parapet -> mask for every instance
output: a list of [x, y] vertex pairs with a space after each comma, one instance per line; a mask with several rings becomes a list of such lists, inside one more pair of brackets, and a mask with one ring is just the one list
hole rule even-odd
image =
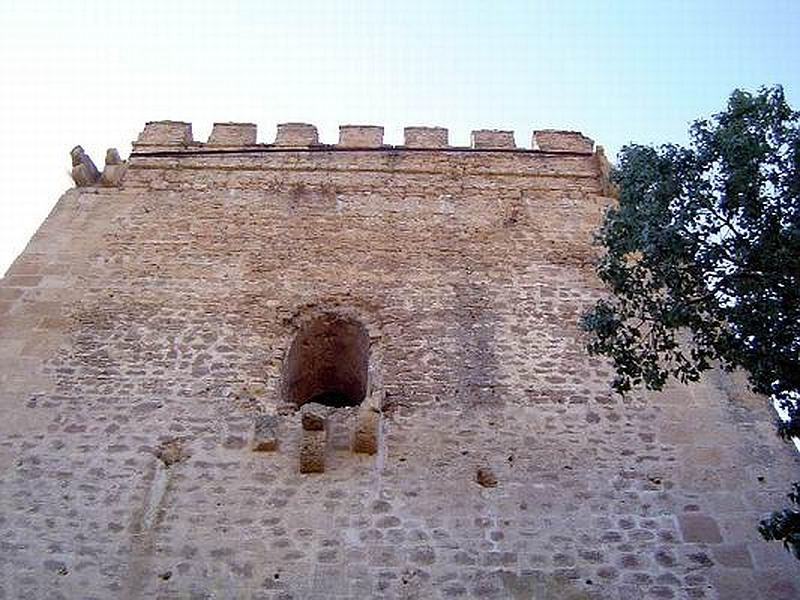
[[241, 123], [228, 122], [224, 123], [214, 123], [212, 130], [207, 142], [209, 145], [224, 146], [250, 146], [256, 144], [257, 136], [257, 126], [252, 123]]
[[444, 148], [448, 147], [448, 129], [440, 127], [426, 127], [419, 126], [415, 127], [406, 127], [404, 130], [404, 145], [408, 148]]
[[475, 149], [501, 149], [516, 148], [513, 131], [503, 130], [487, 130], [485, 129], [472, 131], [471, 136], [471, 146]]
[[167, 120], [163, 121], [148, 122], [145, 126], [144, 130], [140, 133], [136, 142], [136, 146], [187, 146], [193, 142], [192, 129], [191, 123]]
[[532, 146], [540, 150], [550, 152], [563, 152], [586, 153], [591, 154], [594, 150], [594, 141], [581, 133], [576, 131], [546, 130], [539, 130], [533, 132]]
[[[253, 123], [225, 122], [215, 122], [206, 143], [194, 142], [192, 134], [192, 125], [186, 122], [166, 120], [148, 122], [134, 144], [134, 150], [169, 152], [181, 150], [202, 151], [204, 147], [211, 151], [234, 151], [245, 148], [249, 152], [257, 151], [303, 149], [322, 151], [341, 149], [386, 149], [394, 147], [384, 144], [384, 127], [373, 125], [340, 125], [339, 138], [337, 144], [321, 144], [317, 128], [312, 124], [296, 122], [278, 124], [274, 143], [257, 144], [257, 125]], [[580, 132], [548, 129], [533, 131], [530, 148], [516, 146], [513, 130], [483, 129], [471, 131], [470, 147], [455, 147], [449, 145], [449, 132], [445, 127], [412, 126], [404, 128], [404, 144], [397, 149], [481, 150], [514, 151], [523, 152], [532, 150], [548, 153], [583, 154], [594, 154], [595, 147], [594, 141]]]
[[383, 144], [384, 129], [382, 126], [360, 125], [342, 125], [339, 129], [339, 146], [344, 147], [369, 148], [381, 148]]
[[305, 123], [285, 123], [277, 125], [277, 133], [274, 145], [284, 147], [306, 147], [318, 145], [319, 143], [317, 128], [313, 125]]

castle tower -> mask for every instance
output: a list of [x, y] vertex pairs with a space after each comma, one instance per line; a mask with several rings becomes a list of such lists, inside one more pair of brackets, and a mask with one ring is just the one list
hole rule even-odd
[[592, 235], [612, 198], [603, 151], [579, 132], [535, 131], [530, 148], [519, 148], [510, 131], [475, 130], [469, 147], [450, 147], [446, 128], [407, 127], [404, 146], [385, 145], [383, 127], [344, 125], [337, 145], [321, 144], [314, 125], [282, 123], [270, 143], [258, 143], [255, 124], [216, 123], [207, 142], [196, 142], [188, 122], [148, 122], [126, 162], [110, 151], [103, 172], [76, 146], [73, 173], [80, 186], [67, 191], [0, 284], [0, 598], [782, 598], [800, 593], [796, 562], [779, 546], [761, 542], [754, 527], [760, 514], [779, 506], [799, 463], [774, 436], [768, 408], [729, 374], [713, 372], [698, 385], [622, 399], [610, 393], [608, 365], [586, 355], [578, 317], [603, 291], [593, 274]]

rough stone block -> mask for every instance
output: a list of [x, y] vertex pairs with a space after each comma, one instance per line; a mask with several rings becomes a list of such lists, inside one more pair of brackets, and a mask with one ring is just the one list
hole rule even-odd
[[326, 406], [316, 403], [307, 403], [300, 408], [302, 429], [309, 431], [323, 431], [326, 427], [329, 410]]
[[379, 148], [383, 146], [383, 142], [384, 128], [380, 126], [370, 126], [344, 125], [339, 127], [339, 146], [346, 147], [371, 148]]
[[746, 544], [741, 543], [739, 544], [723, 544], [713, 547], [713, 554], [718, 564], [725, 567], [736, 568], [740, 568], [753, 569], [753, 561]]
[[477, 149], [493, 149], [516, 148], [513, 131], [495, 130], [474, 130], [471, 135], [471, 147]]
[[274, 415], [269, 414], [256, 416], [254, 423], [254, 431], [252, 447], [254, 451], [273, 451], [277, 450], [278, 444], [278, 438], [277, 434], [278, 424], [278, 418]]
[[371, 455], [376, 453], [378, 449], [378, 445], [380, 424], [380, 413], [374, 409], [368, 408], [360, 410], [357, 418], [353, 441], [353, 451], [357, 453], [362, 453]]
[[594, 150], [594, 141], [579, 132], [573, 131], [549, 130], [540, 130], [533, 133], [533, 146], [538, 147], [539, 150], [551, 152], [559, 152], [582, 153], [591, 154]]
[[118, 187], [122, 182], [123, 177], [126, 171], [126, 166], [122, 164], [107, 164], [101, 174], [99, 183], [103, 186], [110, 187]]
[[76, 186], [81, 187], [94, 185], [100, 179], [100, 174], [94, 163], [79, 144], [71, 150], [72, 168], [71, 174]]
[[302, 434], [300, 453], [300, 473], [321, 473], [325, 471], [325, 462], [326, 434], [325, 430], [307, 430], [303, 429]]
[[208, 145], [231, 146], [248, 146], [256, 144], [257, 136], [257, 125], [252, 123], [237, 123], [229, 122], [227, 123], [214, 123], [208, 141]]
[[306, 147], [320, 144], [319, 143], [317, 128], [313, 125], [304, 123], [284, 123], [277, 126], [277, 133], [274, 145], [284, 147]]
[[139, 134], [136, 145], [189, 145], [193, 140], [191, 123], [165, 120], [165, 121], [148, 122], [145, 126], [144, 130]]
[[448, 129], [439, 127], [406, 127], [404, 130], [404, 143], [407, 148], [443, 148], [448, 147]]
[[716, 522], [713, 518], [700, 514], [694, 513], [688, 513], [679, 516], [679, 521], [684, 540], [687, 542], [695, 542], [718, 543], [722, 542], [722, 537], [718, 526]]
[[120, 185], [126, 171], [127, 167], [121, 158], [116, 148], [109, 148], [106, 153], [104, 170], [100, 176], [100, 184], [107, 187], [116, 187]]

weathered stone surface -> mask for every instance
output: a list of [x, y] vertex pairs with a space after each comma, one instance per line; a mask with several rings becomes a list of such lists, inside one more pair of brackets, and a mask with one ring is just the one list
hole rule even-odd
[[325, 471], [326, 437], [326, 430], [309, 430], [303, 429], [302, 433], [300, 451], [299, 455], [300, 459], [300, 473], [322, 473]]
[[304, 123], [284, 123], [278, 125], [274, 146], [291, 147], [307, 147], [319, 144], [317, 128], [313, 125]]
[[254, 451], [274, 451], [278, 449], [278, 419], [276, 415], [270, 414], [261, 414], [254, 417], [254, 431], [252, 447]]
[[309, 431], [321, 431], [325, 429], [329, 411], [328, 407], [314, 402], [310, 402], [303, 405], [300, 410], [302, 429]]
[[539, 130], [533, 132], [533, 140], [532, 145], [538, 147], [539, 150], [553, 152], [571, 152], [591, 154], [594, 152], [594, 141], [579, 132], [572, 131], [550, 130]]
[[474, 149], [511, 149], [516, 147], [513, 131], [497, 130], [476, 130], [471, 133], [471, 144]]
[[136, 141], [135, 146], [185, 146], [193, 142], [192, 128], [191, 123], [176, 121], [165, 120], [161, 121], [148, 122]]
[[[787, 481], [797, 479], [800, 462], [773, 434], [772, 415], [763, 399], [747, 398], [727, 373], [711, 372], [694, 385], [620, 399], [609, 391], [609, 365], [586, 354], [578, 315], [604, 292], [593, 273], [592, 234], [611, 199], [598, 154], [522, 150], [351, 149], [328, 146], [218, 148], [192, 144], [136, 146], [120, 187], [69, 190], [0, 284], [0, 598], [288, 597], [313, 598], [589, 597], [594, 599], [792, 597], [800, 587], [797, 563], [781, 546], [760, 541], [755, 526], [763, 512], [784, 505]], [[339, 391], [358, 404], [332, 410], [325, 433], [302, 430], [298, 404]], [[381, 448], [375, 456], [351, 452], [358, 411], [368, 406], [381, 409]], [[280, 452], [252, 453], [255, 414], [281, 414]], [[324, 474], [298, 474], [303, 438], [317, 433], [314, 456], [324, 458]], [[192, 457], [166, 465], [155, 453], [177, 438]], [[490, 466], [499, 484], [487, 489], [476, 483], [477, 466]], [[710, 516], [715, 523], [692, 527], [686, 515]]]
[[257, 138], [257, 125], [252, 123], [237, 123], [229, 122], [227, 123], [214, 123], [208, 141], [208, 145], [227, 146], [248, 146], [256, 144]]
[[739, 544], [720, 544], [713, 547], [713, 555], [717, 563], [725, 567], [753, 569], [753, 562], [751, 556], [746, 544], [741, 543]]
[[114, 164], [108, 165], [107, 163], [100, 177], [100, 185], [107, 187], [116, 187], [120, 186], [126, 171], [126, 166], [121, 164]]
[[105, 162], [106, 166], [111, 165], [122, 165], [123, 161], [120, 156], [118, 150], [115, 148], [108, 148], [105, 157]]
[[359, 411], [357, 418], [356, 425], [353, 437], [353, 451], [357, 453], [374, 454], [378, 451], [380, 420], [381, 417], [379, 412], [371, 408], [364, 408]]
[[358, 125], [344, 125], [339, 127], [339, 146], [345, 147], [368, 148], [380, 148], [383, 144], [384, 128], [380, 126]]
[[81, 146], [75, 146], [71, 151], [72, 168], [71, 175], [73, 180], [78, 187], [84, 187], [96, 184], [100, 177], [100, 174], [94, 163]]
[[117, 187], [121, 185], [127, 167], [122, 160], [116, 148], [109, 148], [106, 153], [104, 169], [100, 177], [100, 185], [108, 187]]
[[404, 145], [409, 148], [443, 148], [448, 146], [448, 129], [440, 127], [406, 127], [404, 130]]
[[693, 513], [688, 513], [679, 516], [679, 521], [684, 540], [687, 542], [696, 542], [719, 543], [723, 541], [718, 524], [713, 518], [701, 514]]

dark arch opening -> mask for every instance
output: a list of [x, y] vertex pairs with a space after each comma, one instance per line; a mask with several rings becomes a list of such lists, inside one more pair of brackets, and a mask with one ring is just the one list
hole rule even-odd
[[369, 353], [369, 337], [364, 327], [356, 321], [335, 314], [325, 314], [304, 325], [295, 337], [286, 360], [284, 371], [284, 399], [299, 406], [309, 402], [315, 402], [333, 407], [356, 406], [364, 400], [367, 392]]

